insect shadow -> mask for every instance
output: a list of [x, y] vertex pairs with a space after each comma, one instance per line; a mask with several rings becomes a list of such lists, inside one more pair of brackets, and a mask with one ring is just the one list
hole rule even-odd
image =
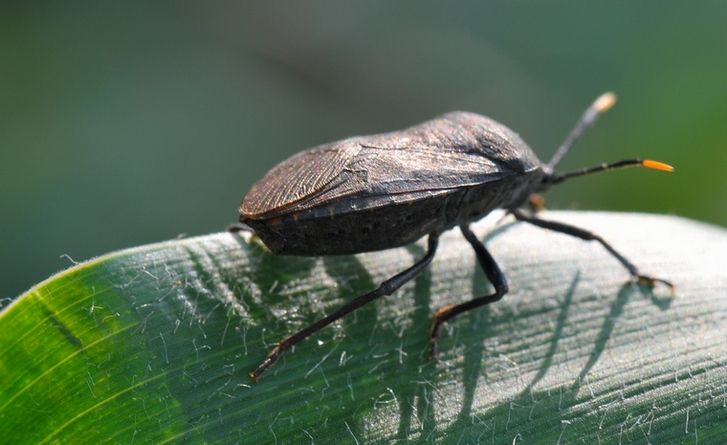
[[234, 236], [233, 238], [245, 252], [248, 262], [248, 271], [247, 276], [252, 284], [260, 290], [262, 296], [256, 295], [247, 290], [237, 297], [244, 300], [244, 304], [249, 307], [250, 313], [256, 321], [268, 316], [270, 312], [270, 304], [276, 298], [280, 300], [281, 296], [272, 297], [294, 278], [299, 280], [311, 276], [317, 264], [317, 257], [291, 257], [285, 258], [273, 255], [253, 236], [249, 241], [242, 237]]
[[[400, 388], [397, 394], [397, 401], [400, 408], [399, 422], [396, 437], [404, 440], [419, 431], [425, 437], [437, 428], [437, 411], [431, 407], [432, 394], [437, 388], [436, 381], [422, 385], [418, 378], [416, 382]], [[485, 353], [485, 340], [467, 345], [463, 352], [463, 379], [464, 388], [462, 401], [457, 419], [448, 430], [452, 430], [454, 436], [459, 434], [455, 425], [472, 425], [471, 412], [479, 377], [482, 373]], [[415, 278], [415, 308], [412, 314], [413, 325], [406, 334], [419, 338], [426, 338], [423, 334], [429, 329], [433, 314], [438, 308], [432, 307], [431, 290], [431, 272], [428, 268]], [[454, 330], [461, 329], [474, 330], [485, 338], [492, 338], [496, 326], [499, 321], [492, 317], [490, 306], [485, 306], [480, 310], [464, 316], [449, 328]], [[472, 273], [472, 296], [479, 296], [491, 291], [492, 285], [473, 256]], [[517, 222], [505, 222], [490, 230], [482, 241], [486, 243], [503, 234], [515, 226]], [[428, 352], [428, 344], [423, 341], [411, 346], [407, 351], [410, 356], [413, 352], [425, 358]], [[426, 250], [419, 244], [406, 246], [414, 258], [421, 258]], [[424, 366], [436, 366], [436, 362], [428, 360]], [[444, 372], [443, 378], [448, 380], [452, 377]], [[462, 300], [467, 300], [471, 296], [461, 295]]]
[[[622, 286], [617, 295], [617, 297], [612, 304], [608, 316], [606, 316], [594, 343], [593, 349], [586, 363], [573, 384], [573, 388], [577, 389], [581, 386], [592, 369], [599, 360], [609, 341], [626, 304], [634, 293], [638, 293], [643, 296], [649, 296], [653, 304], [663, 311], [669, 308], [672, 299], [666, 299], [655, 296], [653, 289], [640, 284], [627, 282]], [[530, 385], [532, 387], [535, 382]]]
[[[443, 430], [436, 430], [437, 424], [433, 415], [425, 419], [421, 429], [425, 435], [431, 432], [430, 441], [442, 437], [467, 438], [463, 443], [470, 443], [473, 438], [483, 439], [502, 431], [509, 430], [519, 433], [523, 437], [537, 437], [542, 435], [542, 419], [550, 417], [552, 413], [579, 403], [584, 396], [581, 389], [593, 367], [600, 359], [630, 299], [637, 294], [651, 299], [653, 304], [663, 310], [668, 309], [670, 300], [657, 298], [648, 286], [628, 282], [620, 288], [597, 334], [590, 354], [581, 370], [570, 385], [534, 390], [535, 386], [545, 377], [554, 363], [559, 343], [563, 337], [568, 318], [581, 278], [578, 271], [561, 297], [562, 301], [547, 351], [539, 358], [540, 364], [536, 374], [520, 392], [482, 413], [477, 413], [473, 408], [476, 403], [476, 391], [483, 377], [487, 386], [487, 374], [482, 370], [487, 367], [488, 356], [484, 343], [478, 342], [465, 349], [461, 373], [463, 389], [456, 419]], [[491, 308], [486, 306], [476, 314], [470, 314], [470, 325], [464, 329], [494, 330], [498, 322], [491, 314]], [[474, 285], [485, 279], [475, 272], [473, 279]], [[559, 432], [567, 435], [568, 424], [563, 423]], [[407, 431], [399, 430], [399, 437], [407, 437]], [[592, 419], [597, 425], [603, 417], [597, 416]], [[402, 408], [402, 416], [409, 412]], [[607, 411], [607, 406], [598, 409]]]

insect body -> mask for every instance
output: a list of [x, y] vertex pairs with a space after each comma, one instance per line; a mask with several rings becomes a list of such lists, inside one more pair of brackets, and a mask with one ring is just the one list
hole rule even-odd
[[430, 263], [435, 254], [440, 233], [457, 226], [474, 249], [481, 266], [495, 289], [495, 293], [440, 309], [436, 314], [430, 337], [430, 356], [436, 356], [441, 324], [461, 313], [498, 300], [509, 291], [506, 279], [484, 245], [469, 229], [469, 223], [485, 216], [496, 208], [505, 208], [519, 220], [602, 244], [628, 271], [633, 279], [652, 285], [659, 281], [673, 288], [670, 282], [641, 274], [635, 266], [597, 235], [569, 225], [543, 220], [518, 210], [534, 195], [568, 178], [614, 168], [637, 165], [671, 171], [671, 166], [654, 161], [631, 159], [566, 173], [555, 173], [554, 167], [588, 126], [616, 101], [614, 94], [606, 93], [593, 103], [549, 163], [543, 164], [517, 134], [498, 122], [474, 113], [453, 112], [401, 131], [371, 136], [355, 137], [306, 150], [277, 165], [252, 188], [240, 206], [241, 222], [253, 230], [273, 253], [284, 255], [338, 255], [380, 250], [406, 245], [428, 234], [428, 250], [424, 257], [407, 269], [382, 283], [380, 287], [351, 301], [334, 313], [281, 341], [250, 376], [256, 379], [287, 350], [316, 331], [360, 307], [384, 295], [389, 295], [413, 278]]

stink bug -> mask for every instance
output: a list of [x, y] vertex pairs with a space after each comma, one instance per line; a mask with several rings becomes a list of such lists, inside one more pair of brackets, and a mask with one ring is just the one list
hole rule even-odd
[[498, 122], [474, 113], [453, 112], [401, 131], [369, 136], [354, 137], [308, 149], [282, 162], [267, 173], [249, 192], [240, 205], [242, 227], [250, 228], [274, 254], [311, 256], [351, 254], [392, 248], [409, 244], [428, 234], [428, 252], [412, 266], [385, 281], [376, 289], [351, 301], [333, 313], [281, 341], [249, 376], [255, 380], [287, 350], [317, 331], [358, 308], [384, 295], [390, 295], [421, 272], [434, 258], [440, 233], [457, 226], [471, 245], [485, 274], [495, 289], [494, 293], [442, 308], [436, 312], [430, 334], [430, 357], [436, 356], [442, 323], [462, 313], [499, 300], [509, 291], [506, 279], [488, 250], [469, 228], [470, 222], [480, 219], [496, 208], [504, 208], [518, 220], [601, 244], [625, 267], [633, 280], [653, 286], [659, 282], [673, 289], [671, 282], [643, 274], [607, 242], [591, 232], [562, 223], [543, 220], [520, 210], [535, 194], [569, 178], [611, 169], [637, 165], [673, 172], [672, 166], [651, 160], [629, 159], [565, 173], [555, 172], [554, 168], [586, 129], [616, 101], [613, 93], [606, 93], [598, 98], [586, 111], [548, 164], [543, 164], [517, 134]]

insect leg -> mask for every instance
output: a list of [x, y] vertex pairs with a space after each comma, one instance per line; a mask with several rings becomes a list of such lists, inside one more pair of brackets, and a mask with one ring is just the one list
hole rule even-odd
[[589, 231], [566, 224], [558, 222], [543, 220], [536, 217], [532, 217], [527, 215], [518, 209], [510, 209], [510, 213], [514, 215], [516, 219], [532, 224], [539, 227], [567, 234], [588, 241], [596, 241], [604, 247], [627, 269], [634, 280], [653, 287], [658, 281], [668, 286], [673, 292], [674, 286], [671, 282], [651, 276], [641, 274], [635, 266], [603, 239], [599, 236]]
[[237, 222], [231, 224], [226, 227], [226, 231], [231, 233], [246, 232], [250, 232], [254, 233], [254, 231], [247, 225], [241, 222]]
[[357, 297], [333, 313], [281, 341], [277, 345], [254, 371], [248, 374], [251, 378], [256, 379], [268, 368], [274, 364], [284, 352], [319, 330], [362, 306], [371, 302], [384, 295], [390, 295], [415, 277], [432, 261], [437, 249], [439, 234], [434, 233], [429, 235], [427, 252], [424, 257], [409, 268], [382, 283], [377, 289], [367, 294]]
[[467, 223], [460, 225], [461, 232], [474, 249], [480, 264], [488, 279], [495, 288], [495, 293], [491, 295], [482, 296], [461, 304], [447, 306], [440, 309], [436, 313], [434, 322], [430, 331], [430, 358], [436, 357], [438, 350], [438, 344], [442, 324], [448, 320], [462, 313], [493, 302], [500, 300], [509, 290], [506, 279], [493, 258], [484, 245], [469, 228]]

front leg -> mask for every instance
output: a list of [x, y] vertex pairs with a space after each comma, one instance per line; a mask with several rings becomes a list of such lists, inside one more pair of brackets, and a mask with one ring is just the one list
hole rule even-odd
[[673, 293], [675, 287], [671, 282], [655, 277], [641, 274], [635, 266], [609, 244], [599, 236], [589, 231], [566, 224], [558, 222], [543, 220], [533, 216], [529, 216], [518, 209], [510, 209], [509, 212], [513, 214], [519, 221], [527, 222], [536, 226], [570, 235], [588, 241], [596, 241], [608, 250], [629, 272], [633, 280], [653, 287], [657, 282], [661, 282], [670, 288]]

